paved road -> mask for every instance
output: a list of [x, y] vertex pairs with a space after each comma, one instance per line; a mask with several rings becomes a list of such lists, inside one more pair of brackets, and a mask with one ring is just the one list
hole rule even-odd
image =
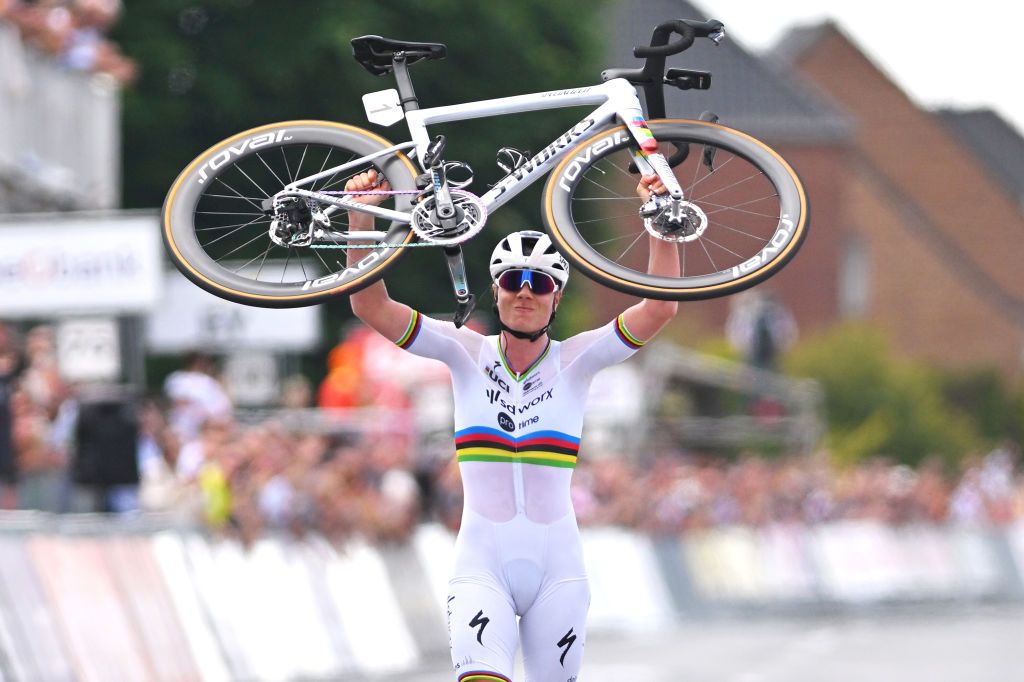
[[[595, 636], [588, 642], [581, 682], [1024, 682], [1024, 606], [896, 608], [858, 616], [716, 621], [708, 623], [680, 625], [667, 631], [628, 637]], [[420, 673], [382, 679], [409, 682], [454, 682], [446, 660], [438, 659]], [[520, 667], [513, 682], [524, 680]]]

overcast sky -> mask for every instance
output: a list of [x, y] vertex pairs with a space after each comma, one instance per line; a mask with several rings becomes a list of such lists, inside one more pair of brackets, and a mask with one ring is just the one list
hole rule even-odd
[[749, 49], [758, 51], [775, 45], [787, 28], [832, 18], [888, 76], [917, 102], [927, 107], [950, 106], [958, 108], [986, 106], [994, 109], [1024, 134], [1024, 78], [1021, 73], [1024, 62], [1024, 10], [1017, 0], [976, 0], [960, 3], [938, 0], [926, 3], [873, 0], [841, 0], [830, 2], [815, 0], [694, 0], [695, 4], [726, 25], [727, 34]]

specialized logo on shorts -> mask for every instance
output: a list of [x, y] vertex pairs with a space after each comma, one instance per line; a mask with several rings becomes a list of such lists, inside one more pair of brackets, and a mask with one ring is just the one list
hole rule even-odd
[[576, 641], [577, 637], [573, 632], [572, 627], [562, 638], [556, 646], [560, 648], [564, 646], [566, 647], [560, 657], [560, 663], [564, 668], [564, 659], [569, 650], [574, 642]]
[[484, 629], [489, 622], [489, 617], [483, 617], [483, 613], [481, 609], [472, 619], [469, 624], [470, 628], [481, 627], [477, 633], [477, 637], [478, 643], [482, 644], [482, 633]]
[[508, 432], [513, 432], [515, 429], [515, 424], [511, 416], [503, 412], [500, 412], [497, 417], [498, 425], [504, 430]]

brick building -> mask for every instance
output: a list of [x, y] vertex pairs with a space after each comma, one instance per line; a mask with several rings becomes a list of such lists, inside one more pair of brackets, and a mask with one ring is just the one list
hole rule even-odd
[[[832, 227], [840, 217], [843, 186], [842, 178], [854, 126], [844, 112], [819, 95], [791, 71], [746, 50], [730, 36], [719, 47], [706, 40], [699, 40], [682, 55], [670, 57], [666, 65], [710, 71], [713, 85], [708, 91], [665, 89], [666, 108], [669, 118], [697, 118], [703, 110], [716, 113], [722, 124], [749, 133], [774, 147], [799, 173], [810, 197], [812, 218], [810, 232], [799, 254], [782, 272], [760, 286], [775, 293], [793, 313], [802, 333], [830, 326], [840, 318], [840, 260], [841, 252]], [[632, 46], [649, 44], [654, 25], [668, 18], [717, 19], [724, 21], [728, 35], [728, 16], [704, 12], [688, 3], [675, 0], [631, 0], [612, 4], [608, 21], [611, 31], [607, 61], [609, 65], [631, 67], [643, 64], [632, 57]], [[700, 343], [704, 338], [721, 337], [733, 298], [685, 303], [668, 334], [684, 343]], [[607, 290], [594, 299], [600, 302], [594, 316], [605, 318], [636, 300]]]
[[[851, 292], [844, 314], [861, 317], [884, 328], [899, 350], [941, 365], [953, 367], [996, 366], [1008, 377], [1020, 377], [1024, 347], [1024, 280], [1019, 263], [1024, 254], [1024, 217], [1012, 172], [979, 154], [992, 135], [970, 137], [949, 120], [917, 107], [835, 24], [829, 23], [793, 31], [783, 40], [777, 56], [835, 102], [855, 123], [838, 221], [826, 229], [835, 230]], [[1009, 127], [1009, 144], [1021, 142]]]
[[[898, 351], [947, 367], [997, 366], [1007, 377], [1018, 377], [1024, 367], [1024, 279], [1016, 262], [1024, 256], [1021, 162], [1012, 151], [1024, 145], [1015, 130], [988, 117], [933, 113], [918, 108], [836, 25], [828, 24], [791, 31], [771, 55], [754, 56], [730, 39], [718, 47], [701, 40], [682, 56], [669, 58], [669, 65], [711, 70], [714, 84], [708, 92], [665, 91], [669, 117], [697, 117], [705, 108], [720, 115], [722, 123], [750, 133], [775, 147], [801, 175], [811, 201], [811, 228], [803, 249], [783, 272], [760, 286], [772, 291], [792, 310], [803, 336], [848, 319], [860, 319], [884, 329]], [[708, 18], [707, 14], [684, 2], [636, 0], [614, 4], [610, 24], [614, 29], [609, 54], [616, 66], [632, 66], [636, 61], [625, 57], [634, 44], [646, 44], [658, 17]], [[729, 298], [684, 304], [670, 334], [690, 344], [722, 334], [730, 303]], [[628, 304], [631, 298], [602, 294], [602, 317]], [[729, 17], [710, 13], [728, 27]]]

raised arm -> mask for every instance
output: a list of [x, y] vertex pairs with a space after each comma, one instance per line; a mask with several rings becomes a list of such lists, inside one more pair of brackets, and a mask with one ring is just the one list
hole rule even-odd
[[[650, 299], [646, 299], [632, 306], [623, 313], [623, 322], [630, 333], [638, 339], [645, 342], [651, 340], [678, 312], [678, 302]], [[649, 236], [649, 256], [648, 274], [678, 277], [680, 271], [678, 248], [677, 244]], [[661, 194], [665, 191], [664, 185], [656, 175], [643, 176], [636, 190], [644, 201], [648, 200], [652, 192]]]
[[[382, 278], [369, 286], [349, 296], [353, 313], [361, 320], [389, 340], [396, 341], [404, 334], [408, 327], [412, 314], [411, 308], [390, 298]], [[385, 181], [379, 188], [375, 186], [379, 177], [374, 169], [352, 177], [345, 185], [345, 191], [349, 192], [372, 189], [389, 190], [391, 186]], [[349, 211], [349, 231], [373, 230], [373, 216], [357, 211]], [[347, 249], [348, 265], [354, 264], [366, 255], [367, 249]], [[355, 198], [359, 203], [378, 204], [383, 201], [385, 195], [364, 195]]]

